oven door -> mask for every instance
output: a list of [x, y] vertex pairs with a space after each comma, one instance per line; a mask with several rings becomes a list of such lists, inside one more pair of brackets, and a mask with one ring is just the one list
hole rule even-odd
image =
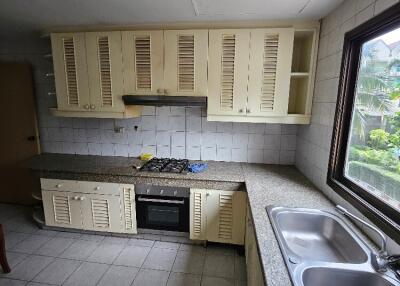
[[137, 224], [139, 228], [164, 230], [184, 232], [189, 232], [189, 198], [166, 197], [146, 195], [136, 195], [136, 206]]

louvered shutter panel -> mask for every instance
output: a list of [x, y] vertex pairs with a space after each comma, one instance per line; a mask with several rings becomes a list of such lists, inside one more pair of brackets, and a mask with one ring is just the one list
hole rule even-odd
[[124, 223], [124, 227], [125, 231], [132, 233], [136, 233], [137, 231], [136, 217], [135, 204], [135, 195], [134, 191], [133, 186], [123, 186], [122, 188], [122, 192]]
[[249, 111], [246, 116], [286, 116], [288, 109], [289, 90], [294, 34], [293, 28], [277, 28], [275, 29], [257, 29], [251, 30], [249, 75], [248, 96], [248, 107]]
[[108, 229], [110, 226], [110, 215], [109, 204], [107, 199], [92, 199], [91, 202], [93, 220], [93, 224], [94, 228], [101, 229]]
[[65, 224], [71, 224], [71, 218], [70, 205], [69, 198], [68, 196], [60, 195], [54, 195], [53, 198], [54, 215], [54, 219], [56, 223]]
[[134, 37], [135, 55], [136, 84], [136, 89], [139, 90], [151, 91], [152, 87], [151, 61], [151, 40], [150, 35], [140, 35]]
[[220, 194], [219, 197], [219, 205], [218, 232], [218, 236], [220, 239], [227, 240], [231, 240], [233, 235], [233, 196], [228, 194]]
[[196, 190], [192, 189], [191, 192], [190, 218], [190, 239], [196, 239], [200, 240], [202, 239], [206, 239], [206, 190]]
[[109, 106], [109, 107], [113, 105], [112, 88], [111, 68], [110, 59], [110, 55], [109, 40], [107, 36], [102, 36], [98, 38], [98, 47], [99, 67], [100, 71], [101, 93], [102, 105], [105, 106]]
[[63, 39], [64, 57], [65, 68], [66, 80], [67, 91], [68, 103], [69, 105], [78, 106], [79, 104], [78, 88], [77, 77], [76, 62], [75, 49], [75, 45], [73, 37], [67, 37]]
[[222, 42], [222, 46], [221, 75], [221, 94], [220, 98], [221, 102], [220, 102], [222, 110], [233, 110], [234, 90], [234, 85], [235, 63], [235, 55], [236, 57], [235, 48], [235, 35], [223, 35]]
[[194, 91], [195, 81], [195, 69], [194, 62], [195, 58], [194, 41], [194, 35], [179, 35], [178, 38], [178, 91]]
[[276, 75], [278, 51], [279, 38], [279, 34], [266, 34], [264, 40], [264, 50], [263, 73], [263, 82], [262, 91], [260, 111], [272, 111], [274, 107], [274, 100], [276, 84]]

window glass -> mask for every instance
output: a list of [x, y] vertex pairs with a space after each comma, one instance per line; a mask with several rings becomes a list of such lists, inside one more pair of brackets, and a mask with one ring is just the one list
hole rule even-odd
[[345, 165], [345, 176], [369, 192], [375, 195], [400, 211], [400, 85], [400, 27], [363, 44], [356, 86], [356, 91]]

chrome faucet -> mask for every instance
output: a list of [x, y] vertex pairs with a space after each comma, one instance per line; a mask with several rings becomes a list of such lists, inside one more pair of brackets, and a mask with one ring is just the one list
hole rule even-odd
[[[388, 255], [387, 250], [387, 239], [384, 233], [374, 226], [370, 224], [359, 218], [340, 205], [337, 205], [336, 208], [340, 213], [356, 221], [361, 223], [377, 233], [380, 238], [380, 250], [376, 253], [372, 253], [371, 258], [371, 263], [374, 269], [378, 272], [382, 273], [387, 271], [389, 267], [399, 262], [400, 260], [400, 255]], [[399, 278], [400, 274], [398, 270], [392, 268]]]

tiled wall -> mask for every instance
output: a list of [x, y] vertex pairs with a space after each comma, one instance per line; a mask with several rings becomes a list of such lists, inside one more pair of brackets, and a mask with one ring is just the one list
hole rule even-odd
[[[34, 69], [38, 116], [42, 148], [43, 152], [77, 154], [86, 154], [116, 156], [137, 156], [143, 152], [149, 152], [161, 157], [173, 157], [195, 159], [280, 164], [294, 164], [295, 157], [297, 125], [231, 123], [207, 122], [204, 109], [196, 108], [166, 107], [158, 108], [145, 106], [143, 114], [140, 118], [118, 120], [102, 119], [57, 118], [50, 115], [48, 108], [56, 106], [56, 100], [54, 95], [48, 95], [48, 91], [54, 91], [54, 79], [44, 77], [45, 73], [53, 71], [51, 61], [44, 59], [42, 55], [50, 52], [49, 39], [42, 39], [38, 37], [11, 39], [0, 42], [0, 60], [6, 61], [31, 62]], [[114, 133], [115, 127], [124, 127], [124, 133]]]
[[[314, 99], [312, 113], [312, 124], [300, 127], [297, 138], [296, 163], [297, 168], [305, 175], [321, 190], [336, 203], [340, 203], [351, 209], [356, 213], [358, 212], [350, 206], [342, 199], [326, 184], [327, 172], [336, 103], [338, 90], [340, 67], [341, 63], [344, 33], [348, 31], [367, 20], [378, 14], [392, 5], [398, 2], [398, 0], [345, 0], [336, 10], [323, 19], [322, 23], [320, 39], [316, 81]], [[358, 215], [362, 216], [359, 212]]]

